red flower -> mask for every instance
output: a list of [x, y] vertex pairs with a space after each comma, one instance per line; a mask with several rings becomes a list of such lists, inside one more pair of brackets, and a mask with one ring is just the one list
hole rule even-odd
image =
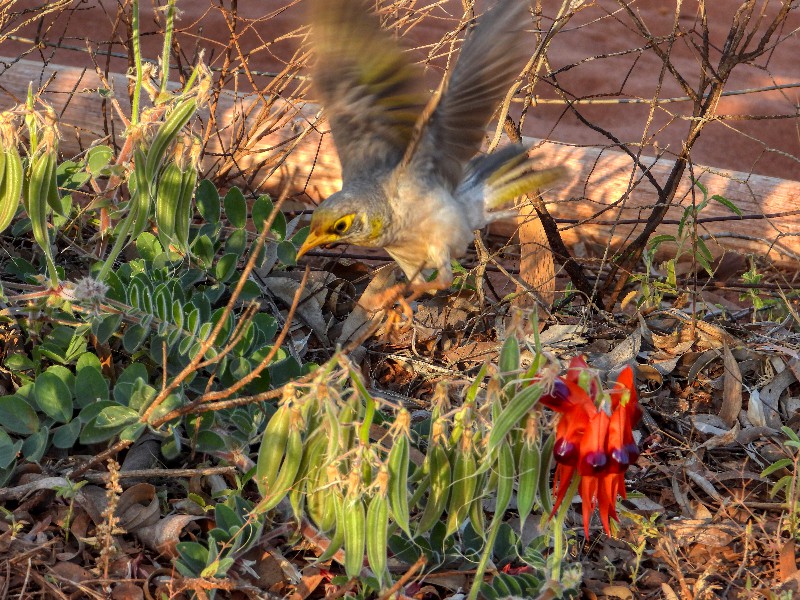
[[631, 432], [641, 417], [631, 367], [625, 367], [617, 379], [616, 385], [605, 400], [602, 396], [596, 378], [591, 376], [588, 366], [581, 356], [572, 360], [566, 377], [556, 379], [550, 392], [541, 398], [541, 403], [562, 415], [557, 426], [554, 456], [557, 463], [554, 479], [554, 515], [564, 499], [571, 482], [576, 475], [580, 477], [579, 492], [581, 496], [584, 527], [587, 538], [591, 513], [597, 508], [606, 533], [610, 533], [610, 519], [619, 520], [616, 511], [617, 496], [626, 497], [624, 475], [628, 467], [636, 462], [640, 453]]

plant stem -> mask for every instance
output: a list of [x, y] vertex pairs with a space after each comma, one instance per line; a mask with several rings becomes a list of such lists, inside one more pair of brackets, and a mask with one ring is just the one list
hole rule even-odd
[[564, 524], [567, 512], [578, 489], [578, 485], [580, 481], [580, 476], [575, 476], [572, 481], [553, 521], [553, 544], [551, 580], [559, 582], [561, 579], [561, 573], [562, 561], [565, 553]]
[[135, 82], [131, 107], [131, 124], [136, 125], [139, 121], [140, 98], [143, 78], [140, 37], [139, 0], [132, 0], [132, 16], [131, 20], [132, 36], [132, 48], [134, 57], [135, 69]]
[[489, 528], [488, 535], [475, 573], [473, 582], [468, 596], [468, 600], [477, 600], [481, 585], [483, 582], [483, 576], [485, 572], [493, 550], [499, 530], [499, 528], [502, 523], [503, 512], [495, 512]]
[[129, 213], [119, 226], [117, 233], [117, 237], [110, 252], [97, 276], [97, 281], [103, 281], [107, 275], [117, 257], [120, 253], [128, 240], [128, 233], [134, 221], [136, 220], [137, 206], [133, 198], [131, 197]]
[[169, 59], [172, 39], [174, 28], [175, 4], [175, 0], [169, 0], [167, 5], [164, 42], [162, 54], [160, 93], [162, 96], [166, 94], [169, 75]]

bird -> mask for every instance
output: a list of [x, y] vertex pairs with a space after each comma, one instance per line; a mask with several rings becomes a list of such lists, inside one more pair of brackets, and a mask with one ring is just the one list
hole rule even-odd
[[464, 40], [457, 60], [436, 91], [431, 92], [426, 85], [421, 65], [412, 62], [407, 51], [380, 24], [380, 19], [365, 0], [314, 0], [311, 5], [312, 84], [327, 116], [342, 169], [342, 187], [319, 204], [313, 212], [308, 235], [296, 254], [298, 259], [315, 247], [344, 243], [384, 249], [402, 269], [413, 288], [427, 292], [449, 288], [454, 278], [450, 259], [462, 257], [474, 238], [473, 232], [510, 213], [500, 209], [520, 195], [556, 181], [566, 173], [562, 166], [538, 170], [525, 145], [513, 143], [487, 155], [479, 152], [493, 114], [533, 54], [523, 35], [527, 19], [527, 0], [501, 0], [479, 18]]

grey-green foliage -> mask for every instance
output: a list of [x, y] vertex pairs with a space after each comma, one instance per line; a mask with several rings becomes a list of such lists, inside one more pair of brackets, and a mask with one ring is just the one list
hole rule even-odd
[[[236, 329], [239, 339], [229, 352], [207, 367], [196, 370], [162, 402], [146, 423], [141, 420], [166, 379], [174, 378], [199, 353], [202, 343], [219, 320], [266, 217], [275, 209], [267, 195], [253, 200], [251, 209], [241, 191], [233, 187], [222, 199], [211, 181], [201, 181], [196, 193], [200, 219], [193, 213], [188, 232], [189, 252], [184, 254], [163, 247], [157, 236], [145, 230], [134, 242], [135, 257], [119, 264], [105, 279], [106, 294], [82, 299], [78, 283], [69, 295], [42, 295], [38, 309], [18, 324], [35, 343], [23, 345], [6, 357], [5, 365], [18, 389], [0, 399], [0, 484], [7, 480], [18, 460], [41, 461], [51, 447], [67, 449], [80, 445], [107, 444], [118, 439], [134, 440], [149, 429], [163, 438], [162, 450], [166, 458], [177, 456], [188, 443], [195, 451], [210, 452], [247, 448], [263, 422], [261, 406], [250, 406], [178, 418], [154, 428], [151, 424], [205, 392], [223, 389], [252, 371], [271, 350], [279, 326], [269, 313], [257, 312], [242, 322], [243, 308], [263, 293], [255, 282], [247, 280], [236, 305], [204, 358], [219, 356]], [[101, 146], [89, 151], [82, 161], [63, 162], [58, 168], [63, 211], [52, 223], [65, 228], [85, 216], [72, 201], [72, 194], [92, 176], [112, 175], [111, 150]], [[294, 262], [294, 250], [306, 235], [278, 213], [256, 266], [280, 269]], [[282, 382], [300, 374], [304, 368], [280, 348], [268, 369], [238, 393], [251, 394], [271, 389], [273, 378]], [[41, 281], [42, 265], [21, 256], [5, 263], [3, 278], [12, 288], [15, 282], [29, 284]], [[26, 235], [25, 217], [15, 223], [14, 235]], [[78, 279], [80, 275], [59, 264], [66, 281]]]
[[[189, 578], [224, 578], [234, 563], [236, 558], [252, 547], [260, 537], [263, 526], [264, 517], [254, 518], [252, 514], [253, 505], [239, 495], [231, 494], [226, 500], [215, 505], [213, 512], [215, 527], [208, 532], [207, 538], [203, 541], [181, 541], [176, 546], [177, 557], [175, 561], [175, 568], [183, 576]], [[217, 590], [209, 590], [209, 598], [214, 598]]]

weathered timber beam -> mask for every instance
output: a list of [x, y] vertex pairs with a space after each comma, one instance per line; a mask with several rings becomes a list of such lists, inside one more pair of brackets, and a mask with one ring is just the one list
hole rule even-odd
[[[203, 168], [209, 174], [222, 170], [235, 181], [246, 181], [247, 187], [275, 193], [286, 187], [299, 198], [315, 202], [338, 189], [341, 182], [337, 158], [331, 137], [315, 106], [276, 98], [267, 109], [259, 95], [243, 96], [224, 91], [220, 96], [208, 138]], [[547, 202], [555, 218], [580, 220], [580, 225], [562, 224], [561, 230], [567, 244], [586, 238], [619, 247], [644, 225], [624, 223], [629, 220], [645, 221], [658, 195], [627, 154], [617, 150], [573, 146], [529, 138], [525, 140], [536, 148], [543, 167], [564, 163], [570, 170], [570, 177], [544, 193]], [[746, 215], [782, 215], [766, 219], [716, 221], [701, 224], [698, 231], [711, 237], [707, 244], [715, 255], [727, 249], [758, 254], [778, 262], [797, 262], [800, 250], [800, 182], [693, 165], [693, 173], [711, 193], [730, 199]], [[108, 102], [96, 91], [106, 85], [94, 71], [18, 60], [5, 71], [0, 82], [0, 110], [23, 101], [30, 81], [36, 86], [47, 83], [41, 98], [53, 106], [60, 118], [63, 139], [61, 147], [66, 156], [75, 155], [108, 133], [119, 135], [125, 125]], [[658, 183], [664, 183], [672, 166], [672, 160], [641, 157], [641, 161]], [[108, 81], [123, 112], [130, 111], [127, 93], [128, 79], [122, 74], [114, 74]], [[676, 197], [681, 206], [672, 206], [665, 219], [680, 220], [684, 207], [692, 202], [692, 182], [683, 181]], [[721, 203], [711, 202], [700, 217], [714, 219], [732, 215]], [[513, 219], [495, 224], [492, 232], [511, 237], [519, 226]], [[246, 150], [231, 157], [230, 149], [244, 138], [251, 140]], [[676, 235], [677, 225], [664, 223], [657, 232]], [[209, 113], [201, 114], [197, 134], [209, 123]], [[696, 203], [700, 201], [699, 190], [694, 189]], [[12, 60], [0, 58], [7, 65]]]

